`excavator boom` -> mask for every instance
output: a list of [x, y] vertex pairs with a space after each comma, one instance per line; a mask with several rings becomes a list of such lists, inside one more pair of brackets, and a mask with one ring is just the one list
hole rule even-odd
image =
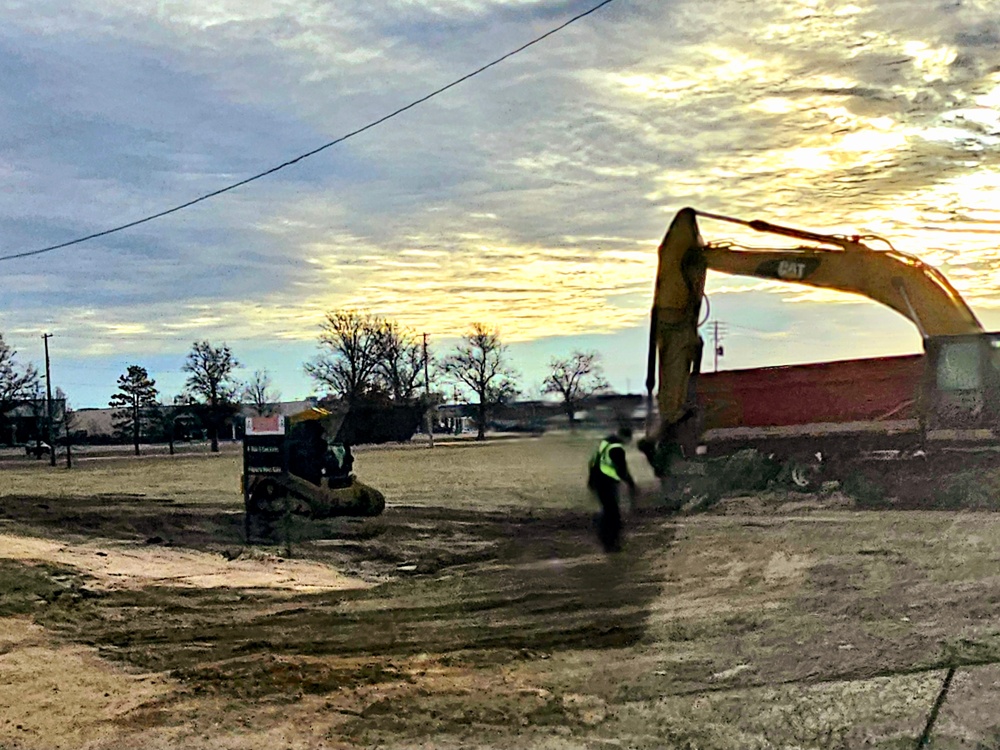
[[910, 319], [917, 327], [923, 338], [945, 335], [959, 335], [983, 332], [982, 326], [966, 303], [940, 271], [911, 255], [894, 250], [875, 250], [862, 243], [860, 239], [826, 235], [781, 226], [758, 220], [748, 222], [712, 214], [700, 214], [713, 218], [745, 224], [755, 230], [835, 245], [836, 249], [821, 247], [803, 247], [773, 250], [737, 249], [727, 245], [704, 244], [703, 249], [707, 268], [724, 273], [767, 278], [857, 294], [881, 303]]

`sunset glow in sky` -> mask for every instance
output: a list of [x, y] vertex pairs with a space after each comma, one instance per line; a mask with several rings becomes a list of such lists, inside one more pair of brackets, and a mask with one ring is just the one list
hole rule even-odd
[[[644, 377], [646, 326], [659, 242], [674, 213], [685, 206], [824, 232], [875, 234], [941, 268], [989, 328], [1000, 328], [1000, 9], [997, 0], [860, 0], [850, 3], [815, 0], [617, 0], [532, 48], [390, 121], [265, 179], [149, 224], [41, 256], [0, 262], [0, 331], [24, 361], [41, 362], [41, 333], [52, 332], [53, 378], [76, 406], [104, 406], [128, 364], [145, 365], [168, 399], [181, 390], [183, 357], [196, 339], [230, 344], [246, 369], [269, 369], [286, 400], [313, 392], [301, 364], [313, 356], [322, 313], [345, 307], [364, 308], [426, 333], [442, 354], [473, 320], [500, 326], [527, 395], [536, 394], [550, 357], [581, 348], [600, 350], [613, 385], [638, 391]], [[406, 0], [337, 4], [324, 0], [25, 0], [0, 7], [0, 255], [32, 250], [134, 220], [252, 175], [350, 132], [497, 58], [595, 4], [522, 0]], [[724, 322], [727, 368], [919, 351], [919, 336], [906, 319], [863, 299], [757, 280], [711, 275], [708, 286], [712, 319]], [[708, 221], [701, 226], [707, 240], [735, 239], [761, 247], [787, 243]]]

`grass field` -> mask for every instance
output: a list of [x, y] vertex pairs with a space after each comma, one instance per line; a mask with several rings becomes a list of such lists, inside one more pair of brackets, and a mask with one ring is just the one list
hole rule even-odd
[[[586, 490], [586, 462], [599, 435], [583, 433], [577, 435], [565, 433], [536, 438], [506, 439], [485, 443], [467, 442], [436, 447], [358, 448], [354, 470], [363, 481], [382, 490], [391, 504], [420, 505], [453, 508], [473, 507], [484, 510], [507, 507], [576, 508], [594, 506]], [[224, 444], [222, 454], [173, 457], [161, 454], [136, 459], [126, 454], [115, 457], [78, 458], [73, 468], [51, 467], [44, 461], [21, 461], [0, 471], [0, 495], [89, 496], [100, 494], [134, 495], [185, 502], [231, 502], [237, 507], [241, 502], [240, 488], [241, 458], [238, 446]], [[629, 462], [638, 480], [653, 487], [653, 476], [639, 452], [630, 450]]]
[[[472, 443], [433, 449], [359, 452], [356, 469], [364, 480], [382, 489], [390, 503], [425, 505], [460, 509], [472, 507], [485, 510], [510, 507], [533, 508], [595, 508], [595, 503], [586, 490], [587, 461], [600, 435], [584, 433], [575, 435], [563, 433], [536, 438], [512, 439], [488, 443]], [[654, 485], [654, 478], [644, 458], [635, 449], [629, 449], [628, 460], [637, 480], [651, 489]]]
[[[950, 664], [958, 668], [931, 735], [933, 748], [1000, 748], [1000, 524], [993, 512], [864, 510], [848, 497], [771, 491], [722, 499], [706, 513], [668, 515], [648, 509], [628, 515], [625, 552], [607, 557], [598, 547], [590, 522], [595, 505], [584, 488], [584, 466], [595, 435], [556, 435], [467, 445], [358, 450], [358, 476], [387, 493], [388, 510], [378, 519], [337, 519], [300, 529], [289, 561], [280, 546], [242, 549], [238, 455], [82, 461], [71, 471], [25, 462], [0, 474], [0, 748], [438, 748], [702, 748], [911, 748], [923, 731]], [[638, 454], [630, 460], [651, 501], [656, 485]]]
[[0, 497], [7, 495], [22, 495], [80, 497], [104, 494], [133, 495], [190, 502], [229, 500], [234, 503], [240, 503], [241, 456], [232, 450], [221, 454], [196, 456], [161, 456], [137, 458], [127, 456], [92, 459], [78, 456], [72, 469], [66, 469], [63, 463], [51, 468], [45, 461], [23, 461], [0, 469]]

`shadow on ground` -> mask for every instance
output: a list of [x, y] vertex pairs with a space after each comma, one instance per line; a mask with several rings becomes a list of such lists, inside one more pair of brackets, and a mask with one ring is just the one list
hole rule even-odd
[[[366, 571], [384, 582], [366, 590], [288, 595], [225, 588], [201, 589], [166, 587], [90, 592], [80, 584], [36, 613], [36, 618], [75, 641], [96, 646], [105, 655], [149, 670], [168, 670], [199, 692], [214, 691], [241, 697], [311, 693], [402, 678], [390, 660], [428, 654], [447, 666], [450, 660], [472, 666], [539, 658], [558, 650], [623, 648], [643, 641], [651, 602], [660, 592], [662, 579], [647, 562], [670, 544], [673, 531], [646, 523], [618, 555], [600, 552], [590, 514], [576, 512], [480, 513], [424, 508], [396, 508], [375, 519], [345, 519], [298, 531], [293, 554]], [[177, 545], [232, 555], [242, 527], [242, 515], [209, 506], [187, 507], [125, 497], [4, 500], [4, 516], [22, 529], [73, 537]], [[337, 666], [328, 656], [353, 657], [351, 667]]]

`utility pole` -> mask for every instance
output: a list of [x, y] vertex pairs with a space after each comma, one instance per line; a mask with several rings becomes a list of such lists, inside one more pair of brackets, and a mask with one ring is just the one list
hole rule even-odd
[[714, 371], [717, 372], [718, 368], [719, 357], [724, 355], [724, 349], [720, 343], [720, 338], [719, 321], [715, 320], [713, 327], [713, 340], [714, 362]]
[[50, 466], [54, 467], [56, 465], [55, 450], [53, 435], [52, 393], [51, 383], [50, 362], [48, 344], [48, 339], [52, 337], [52, 334], [46, 333], [42, 335], [44, 345], [45, 355], [46, 385], [47, 434], [50, 451]]
[[429, 380], [428, 349], [428, 335], [425, 331], [423, 334], [423, 362], [425, 381], [425, 395], [426, 399], [425, 414], [425, 422], [430, 448], [434, 448], [433, 423], [432, 425]]

